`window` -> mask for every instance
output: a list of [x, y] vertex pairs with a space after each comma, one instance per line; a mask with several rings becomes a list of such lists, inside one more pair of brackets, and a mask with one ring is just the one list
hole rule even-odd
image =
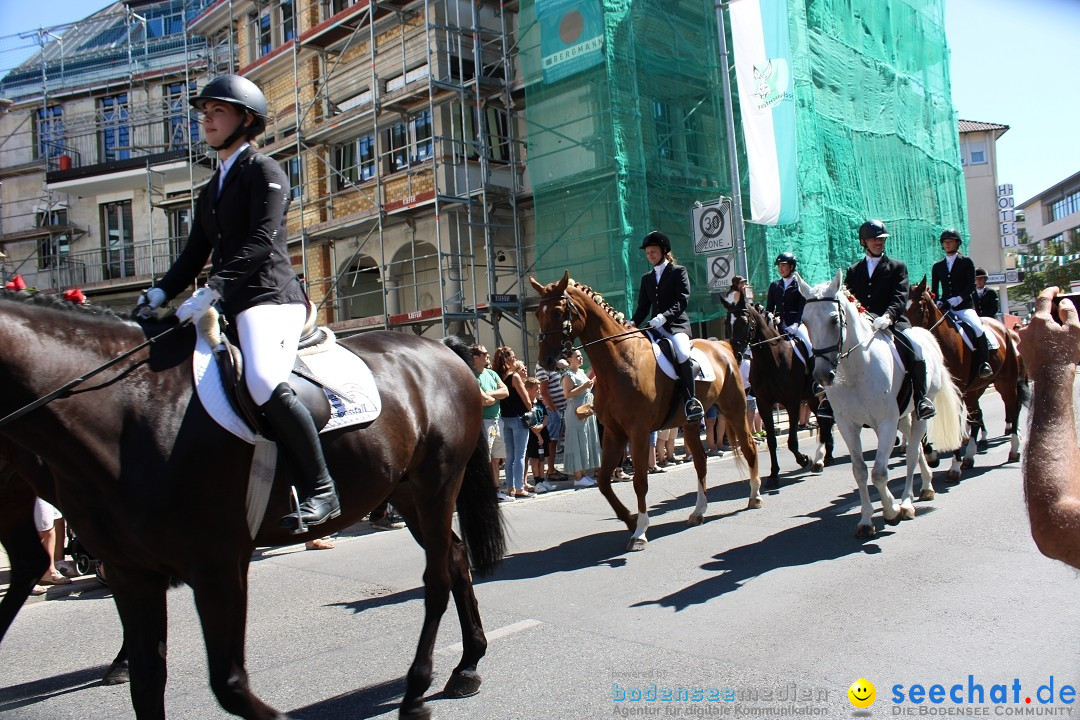
[[1077, 190], [1053, 202], [1049, 207], [1048, 222], [1054, 222], [1063, 218], [1067, 217], [1080, 211], [1080, 190]]
[[259, 15], [257, 24], [258, 42], [258, 58], [268, 54], [274, 47], [272, 35], [271, 18], [269, 13], [269, 9], [264, 9]]
[[130, 133], [128, 97], [126, 93], [99, 98], [99, 110], [101, 111], [102, 127], [100, 138], [100, 156], [102, 162], [110, 162], [130, 158]]
[[290, 198], [295, 199], [300, 198], [300, 185], [301, 181], [300, 174], [300, 163], [299, 158], [294, 156], [282, 162], [281, 166], [288, 179], [290, 191], [289, 192]]
[[[40, 239], [38, 243], [38, 265], [39, 269], [58, 267], [64, 264], [70, 251], [70, 236], [64, 232], [63, 234], [52, 234], [48, 237]], [[36, 226], [40, 228], [55, 226], [67, 226], [67, 209], [58, 209], [47, 212], [36, 212]]]
[[670, 108], [668, 104], [660, 101], [653, 101], [653, 115], [656, 138], [656, 153], [659, 158], [671, 159], [674, 155], [674, 125], [672, 121]]
[[390, 172], [402, 170], [413, 164], [419, 164], [431, 157], [433, 151], [432, 128], [432, 120], [430, 111], [424, 110], [416, 115], [407, 123], [400, 123], [392, 127], [389, 132], [390, 166]]
[[131, 201], [122, 201], [101, 205], [104, 264], [104, 277], [108, 280], [132, 276], [135, 274], [134, 259], [133, 227]]
[[[487, 147], [489, 160], [497, 162], [508, 162], [510, 158], [507, 114], [501, 107], [490, 106], [484, 109], [482, 116], [483, 129], [486, 134], [484, 140]], [[462, 157], [476, 160], [479, 156], [479, 140], [475, 131], [475, 110], [468, 106], [455, 105], [453, 112], [454, 121], [453, 135], [455, 140], [454, 147], [455, 162]]]
[[294, 17], [295, 13], [294, 0], [282, 0], [279, 8], [280, 18], [281, 35], [284, 42], [288, 42], [294, 39], [295, 35]]
[[376, 168], [375, 140], [373, 135], [366, 135], [334, 148], [335, 190], [343, 190], [374, 177]]
[[146, 33], [149, 38], [155, 38], [173, 35], [178, 35], [184, 31], [183, 7], [177, 3], [158, 3], [144, 8], [141, 12], [146, 17]]
[[186, 243], [191, 231], [191, 208], [189, 206], [167, 210], [170, 237], [169, 246], [170, 257], [163, 260], [165, 265], [159, 272], [157, 265], [160, 260], [155, 257], [155, 264], [154, 273], [164, 272], [173, 259], [179, 255]]
[[64, 150], [64, 127], [62, 111], [62, 106], [57, 105], [37, 109], [34, 117], [36, 141], [35, 146], [35, 159], [52, 159], [60, 156]]
[[985, 142], [972, 142], [968, 144], [969, 156], [969, 161], [971, 165], [986, 164], [987, 162], [986, 151], [986, 146]]
[[191, 110], [187, 98], [195, 94], [195, 86], [192, 82], [188, 88], [188, 93], [184, 93], [184, 86], [182, 82], [166, 84], [164, 92], [167, 111], [166, 130], [166, 150], [182, 149], [187, 147], [192, 140], [199, 137], [198, 121], [197, 114]]
[[331, 5], [331, 13], [336, 14], [353, 5], [360, 0], [332, 0]]

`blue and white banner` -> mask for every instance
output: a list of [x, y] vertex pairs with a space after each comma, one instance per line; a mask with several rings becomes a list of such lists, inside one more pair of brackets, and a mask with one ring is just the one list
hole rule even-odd
[[735, 67], [743, 131], [746, 145], [751, 199], [750, 222], [770, 225], [792, 224], [799, 220], [795, 112], [787, 0], [731, 0], [729, 7]]
[[542, 68], [545, 83], [552, 83], [599, 64], [603, 60], [604, 20], [600, 0], [536, 0], [536, 14], [540, 27]]

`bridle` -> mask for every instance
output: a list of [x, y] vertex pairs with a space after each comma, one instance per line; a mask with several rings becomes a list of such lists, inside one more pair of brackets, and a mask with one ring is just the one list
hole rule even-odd
[[[841, 305], [841, 300], [836, 296], [831, 297], [807, 298], [806, 303], [830, 302], [836, 305], [837, 315], [839, 323], [839, 334], [837, 343], [826, 347], [819, 347], [815, 346], [811, 354], [812, 364], [818, 357], [822, 357], [834, 367], [838, 367], [841, 360], [849, 354], [854, 348], [846, 352], [841, 352], [843, 347], [846, 325], [846, 316]], [[836, 356], [833, 358], [827, 357], [830, 355]]]
[[580, 318], [584, 323], [585, 315], [584, 311], [573, 302], [568, 293], [564, 290], [559, 296], [552, 296], [540, 299], [539, 305], [554, 301], [565, 302], [566, 310], [559, 329], [539, 332], [537, 336], [538, 342], [543, 342], [546, 337], [554, 335], [562, 335], [563, 339], [561, 345], [563, 352], [568, 353], [575, 349], [583, 349], [591, 345], [626, 336], [639, 333], [644, 333], [644, 328], [634, 328], [625, 332], [603, 337], [589, 342], [583, 343], [575, 347], [572, 341], [575, 336], [573, 322]]

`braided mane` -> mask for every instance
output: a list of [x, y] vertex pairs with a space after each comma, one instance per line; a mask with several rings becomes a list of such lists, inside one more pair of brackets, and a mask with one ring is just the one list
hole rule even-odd
[[44, 293], [28, 293], [24, 291], [15, 291], [0, 287], [0, 299], [27, 304], [45, 307], [63, 312], [78, 313], [95, 317], [111, 322], [117, 322], [129, 325], [135, 324], [127, 318], [104, 306], [98, 305], [76, 303], [66, 300], [59, 295]]
[[577, 282], [571, 277], [568, 282], [568, 286], [574, 287], [580, 290], [593, 301], [612, 318], [621, 324], [626, 325], [625, 314], [607, 303], [599, 293], [590, 287]]

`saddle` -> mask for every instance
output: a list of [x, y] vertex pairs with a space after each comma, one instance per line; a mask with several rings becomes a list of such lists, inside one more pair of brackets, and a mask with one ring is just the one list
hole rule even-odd
[[963, 338], [970, 349], [974, 349], [977, 337], [974, 327], [959, 316], [952, 312], [945, 312], [946, 322], [952, 329], [960, 333]]

